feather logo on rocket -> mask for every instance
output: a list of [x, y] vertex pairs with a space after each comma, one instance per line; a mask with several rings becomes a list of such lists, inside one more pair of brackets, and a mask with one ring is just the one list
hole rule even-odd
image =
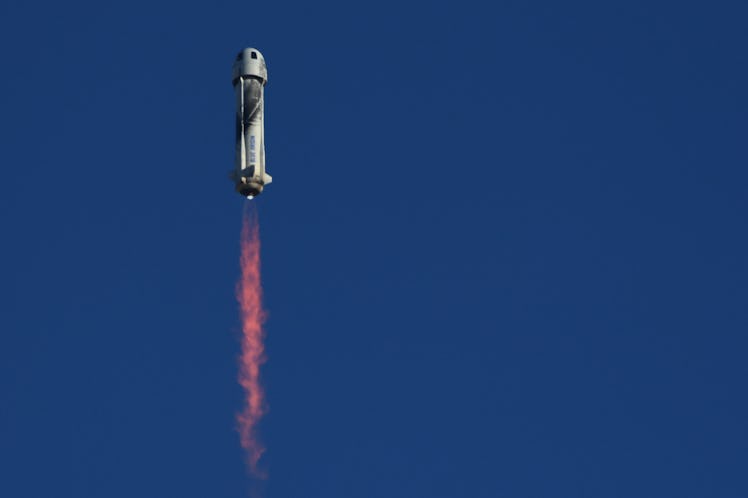
[[255, 145], [255, 137], [253, 134], [250, 138], [250, 163], [253, 164], [256, 162]]

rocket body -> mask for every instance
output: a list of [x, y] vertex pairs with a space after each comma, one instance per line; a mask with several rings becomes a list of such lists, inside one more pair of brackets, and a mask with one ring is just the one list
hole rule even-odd
[[233, 66], [232, 79], [236, 97], [236, 155], [235, 168], [231, 175], [237, 191], [243, 196], [253, 198], [261, 193], [265, 185], [271, 183], [272, 177], [266, 173], [265, 164], [264, 133], [264, 88], [267, 82], [267, 70], [265, 61], [261, 53], [253, 48], [246, 48], [238, 54]]

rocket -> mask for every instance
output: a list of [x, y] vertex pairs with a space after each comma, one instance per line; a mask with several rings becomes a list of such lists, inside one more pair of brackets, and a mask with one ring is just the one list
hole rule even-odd
[[236, 191], [250, 200], [260, 194], [265, 186], [271, 183], [272, 177], [266, 173], [265, 164], [264, 135], [264, 87], [267, 82], [267, 68], [264, 58], [260, 52], [253, 48], [246, 48], [239, 52], [233, 65], [232, 82], [236, 96], [236, 155], [235, 168], [230, 175], [235, 184]]

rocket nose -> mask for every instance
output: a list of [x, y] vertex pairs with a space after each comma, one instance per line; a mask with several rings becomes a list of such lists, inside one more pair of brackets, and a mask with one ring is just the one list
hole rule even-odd
[[263, 85], [267, 83], [268, 75], [266, 63], [264, 58], [260, 51], [252, 47], [248, 47], [239, 52], [232, 68], [232, 85], [236, 86], [238, 79], [244, 77], [254, 77], [263, 81]]

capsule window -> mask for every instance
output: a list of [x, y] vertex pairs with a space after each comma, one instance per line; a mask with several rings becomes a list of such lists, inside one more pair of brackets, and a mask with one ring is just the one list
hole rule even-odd
[[251, 58], [253, 59], [257, 59], [257, 53], [253, 51], [252, 53], [251, 51]]

